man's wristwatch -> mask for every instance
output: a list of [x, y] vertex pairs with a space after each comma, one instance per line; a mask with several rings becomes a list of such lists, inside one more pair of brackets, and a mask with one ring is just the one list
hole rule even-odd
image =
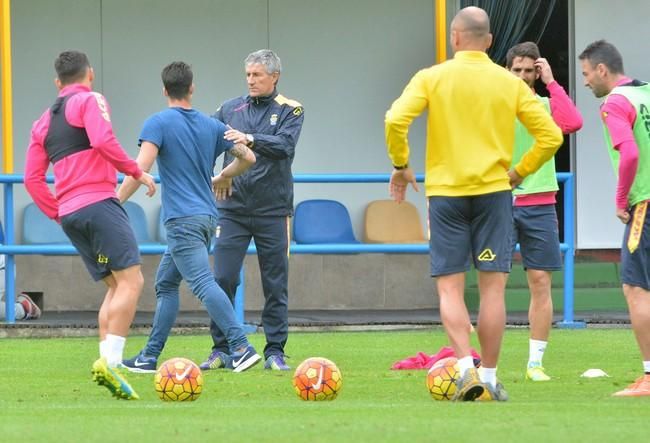
[[254, 143], [254, 138], [252, 134], [246, 134], [245, 138], [246, 136], [247, 144], [246, 142], [247, 147], [252, 148], [252, 147]]
[[396, 170], [402, 170], [408, 168], [408, 163], [405, 164], [401, 166], [392, 165], [394, 166], [392, 167]]

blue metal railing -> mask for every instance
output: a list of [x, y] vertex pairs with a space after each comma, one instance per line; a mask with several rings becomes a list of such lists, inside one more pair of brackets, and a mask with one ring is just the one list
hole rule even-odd
[[[14, 235], [14, 208], [13, 185], [23, 183], [23, 176], [18, 174], [0, 175], [0, 183], [4, 183], [4, 196], [5, 244], [0, 244], [0, 254], [6, 254], [6, 268], [5, 272], [6, 290], [6, 323], [15, 323], [15, 260], [14, 255], [78, 255], [73, 245], [25, 245], [15, 244]], [[558, 327], [573, 328], [584, 328], [584, 322], [575, 322], [574, 317], [574, 179], [573, 173], [557, 173], [558, 182], [563, 182], [564, 210], [564, 241], [561, 245], [561, 249], [564, 253], [564, 301], [563, 320], [558, 323]], [[390, 253], [428, 254], [429, 244], [361, 244], [290, 244], [290, 252], [294, 254]], [[297, 183], [389, 183], [390, 174], [295, 174], [293, 181]], [[164, 253], [166, 245], [142, 244], [139, 251], [145, 255], [158, 255]], [[240, 286], [235, 304], [238, 319], [243, 322], [243, 287]], [[248, 247], [247, 254], [256, 254], [255, 245]], [[424, 182], [424, 175], [419, 173], [416, 177], [418, 182]], [[53, 183], [53, 178], [49, 175], [48, 182]]]

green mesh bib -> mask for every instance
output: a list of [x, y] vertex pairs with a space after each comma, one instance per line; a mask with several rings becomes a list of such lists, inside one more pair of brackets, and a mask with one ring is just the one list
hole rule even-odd
[[[513, 195], [525, 195], [546, 192], [556, 191], [559, 189], [556, 177], [555, 160], [554, 157], [549, 160], [536, 172], [526, 177], [520, 186], [513, 190]], [[513, 155], [512, 165], [516, 165], [527, 151], [534, 145], [534, 139], [524, 125], [517, 120], [515, 126], [515, 143]], [[536, 96], [542, 103], [550, 114], [550, 100], [546, 97]]]
[[[650, 199], [650, 85], [646, 84], [635, 86], [617, 86], [609, 94], [618, 94], [626, 97], [636, 110], [636, 117], [633, 129], [633, 134], [639, 150], [639, 158], [637, 172], [628, 197], [629, 204], [632, 206], [642, 201]], [[612, 143], [611, 136], [606, 125], [604, 125], [605, 138], [608, 150], [615, 174], [618, 178], [618, 173], [620, 157], [619, 151], [614, 149]]]

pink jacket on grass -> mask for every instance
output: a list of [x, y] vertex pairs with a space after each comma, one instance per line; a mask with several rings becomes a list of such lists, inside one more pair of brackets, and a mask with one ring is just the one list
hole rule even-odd
[[[440, 349], [435, 355], [429, 355], [419, 351], [415, 356], [404, 359], [393, 364], [391, 368], [393, 370], [429, 369], [439, 360], [450, 357], [456, 357], [453, 348], [446, 346]], [[480, 361], [480, 356], [473, 348], [471, 352], [474, 359], [475, 365]]]

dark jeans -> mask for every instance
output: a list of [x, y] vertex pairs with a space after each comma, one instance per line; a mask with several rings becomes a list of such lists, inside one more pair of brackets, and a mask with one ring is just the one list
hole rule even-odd
[[194, 295], [202, 302], [212, 319], [218, 326], [220, 330], [225, 331], [224, 345], [230, 352], [247, 345], [248, 341], [242, 327], [236, 319], [233, 307], [224, 292], [215, 282], [210, 269], [208, 248], [217, 223], [214, 216], [199, 215], [173, 219], [166, 222], [168, 247], [162, 258], [157, 271], [155, 287], [157, 302], [153, 327], [144, 351], [144, 355], [159, 357], [175, 321], [179, 306], [179, 285], [184, 278]]

